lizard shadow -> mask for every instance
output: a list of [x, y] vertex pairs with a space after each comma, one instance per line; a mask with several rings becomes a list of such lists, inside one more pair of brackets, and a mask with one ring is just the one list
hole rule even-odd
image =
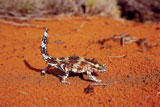
[[[61, 82], [62, 76], [63, 76], [66, 74], [62, 71], [56, 68], [52, 67], [50, 68], [45, 72], [48, 74], [52, 74], [52, 75], [57, 77], [57, 79], [58, 77]], [[24, 63], [27, 68], [29, 68], [29, 69], [34, 71], [37, 72], [42, 73], [40, 72], [44, 69], [39, 69], [32, 66], [25, 60], [23, 60]], [[84, 79], [83, 74], [87, 74], [85, 73], [76, 73], [70, 72], [69, 77], [72, 77], [79, 76], [82, 80], [89, 81], [89, 80]]]

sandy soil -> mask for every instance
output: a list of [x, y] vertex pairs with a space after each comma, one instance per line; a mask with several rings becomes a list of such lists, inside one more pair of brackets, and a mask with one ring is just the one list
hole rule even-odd
[[[131, 22], [122, 22], [100, 17], [67, 17], [69, 18], [54, 19], [54, 18], [47, 21], [40, 21], [16, 22], [13, 24], [8, 24], [0, 23], [0, 96], [0, 107], [7, 107], [21, 106], [30, 107], [36, 107], [52, 106], [56, 105], [61, 106], [91, 106], [95, 107], [102, 106], [156, 106], [160, 106], [160, 46], [154, 46], [145, 51], [146, 50], [140, 48], [135, 42], [126, 44], [122, 47], [120, 43], [111, 40], [107, 41], [102, 44], [98, 42], [114, 35], [119, 35], [123, 33], [127, 33], [138, 39], [146, 38], [149, 45], [160, 43], [160, 24], [143, 24]], [[103, 79], [102, 83], [112, 83], [107, 86], [94, 86], [87, 88], [89, 84], [95, 84], [95, 83], [87, 80], [87, 76], [85, 75], [72, 74], [67, 80], [72, 83], [69, 85], [65, 85], [60, 82], [60, 78], [64, 75], [62, 72], [54, 68], [49, 69], [47, 74], [43, 78], [40, 74], [41, 70], [47, 65], [41, 57], [40, 46], [45, 27], [49, 27], [48, 48], [49, 54], [54, 57], [71, 56], [77, 55], [82, 57], [91, 58], [96, 58], [101, 64], [106, 63], [107, 67], [107, 71], [104, 73], [96, 73], [98, 79]]]

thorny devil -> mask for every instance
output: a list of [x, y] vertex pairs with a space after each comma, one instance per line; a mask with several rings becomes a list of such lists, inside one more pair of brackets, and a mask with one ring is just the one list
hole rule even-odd
[[62, 83], [66, 84], [70, 84], [70, 82], [66, 81], [66, 79], [69, 75], [70, 72], [78, 73], [82, 73], [86, 72], [88, 77], [91, 81], [97, 82], [101, 82], [101, 80], [96, 79], [96, 77], [92, 75], [92, 72], [96, 71], [101, 72], [102, 72], [102, 73], [106, 71], [106, 65], [104, 64], [102, 65], [97, 62], [94, 58], [90, 60], [91, 59], [88, 59], [77, 56], [64, 57], [56, 58], [49, 56], [47, 50], [47, 42], [48, 32], [48, 28], [46, 28], [42, 39], [41, 48], [41, 54], [46, 63], [48, 64], [46, 68], [45, 68], [41, 71], [41, 75], [44, 76], [47, 69], [51, 67], [53, 67], [57, 68], [61, 70], [65, 73], [65, 75], [61, 80]]

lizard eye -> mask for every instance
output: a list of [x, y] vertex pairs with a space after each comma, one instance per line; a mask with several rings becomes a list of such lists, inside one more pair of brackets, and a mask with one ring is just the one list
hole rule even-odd
[[92, 58], [91, 61], [94, 63], [98, 63], [97, 59], [96, 58]]

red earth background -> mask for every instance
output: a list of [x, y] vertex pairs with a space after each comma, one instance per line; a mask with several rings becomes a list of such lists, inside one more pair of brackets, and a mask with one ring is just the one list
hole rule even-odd
[[[24, 22], [11, 21], [15, 23], [10, 24], [2, 23], [4, 20], [0, 22], [0, 91], [0, 106], [4, 107], [25, 106], [23, 107], [66, 106], [87, 106], [91, 107], [106, 106], [156, 106], [160, 106], [160, 46], [156, 46], [146, 51], [141, 51], [141, 50], [136, 43], [125, 44], [123, 48], [119, 43], [112, 41], [107, 41], [102, 45], [96, 42], [115, 35], [119, 35], [123, 33], [127, 33], [138, 39], [146, 38], [149, 44], [160, 43], [160, 24], [148, 24], [124, 21], [120, 21], [109, 19], [105, 17], [63, 17], [61, 18], [50, 18], [46, 21], [36, 21], [32, 20]], [[114, 83], [107, 86], [93, 86], [92, 91], [86, 93], [85, 89], [90, 84], [96, 84], [87, 80], [87, 76], [83, 74], [84, 80], [77, 74], [71, 76], [66, 80], [71, 82], [70, 86], [61, 83], [59, 78], [63, 76], [62, 72], [53, 68], [49, 69], [47, 74], [42, 77], [39, 73], [47, 66], [41, 56], [40, 47], [45, 27], [49, 27], [48, 46], [48, 51], [51, 56], [55, 57], [78, 56], [89, 58], [95, 58], [102, 64], [107, 64], [107, 71], [104, 73], [96, 73], [98, 79], [102, 79], [102, 83]], [[109, 57], [112, 56], [122, 56], [125, 55], [125, 57]], [[6, 21], [10, 23], [10, 20]]]

